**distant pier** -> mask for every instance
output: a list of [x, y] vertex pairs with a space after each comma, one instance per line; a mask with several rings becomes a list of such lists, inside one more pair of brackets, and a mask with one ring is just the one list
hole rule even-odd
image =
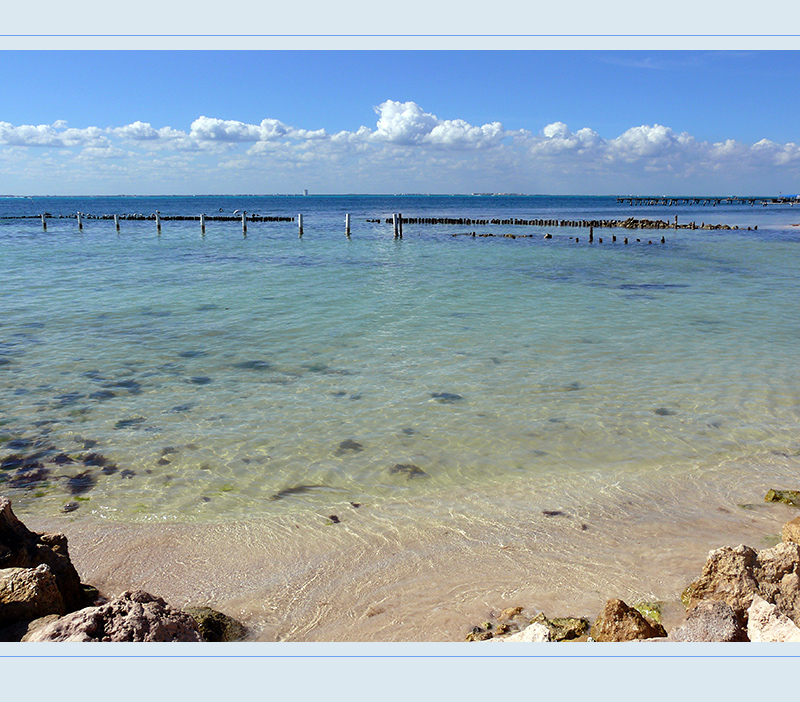
[[753, 206], [757, 204], [764, 206], [771, 205], [793, 205], [800, 202], [799, 198], [795, 196], [765, 198], [757, 197], [673, 197], [618, 196], [616, 199], [617, 203], [632, 206], [672, 206], [687, 205], [702, 206], [733, 205], [748, 205]]

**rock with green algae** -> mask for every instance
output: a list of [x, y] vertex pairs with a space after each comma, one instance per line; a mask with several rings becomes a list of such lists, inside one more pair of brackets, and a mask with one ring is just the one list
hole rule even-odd
[[662, 622], [662, 603], [658, 602], [641, 602], [633, 605], [633, 607], [644, 616], [654, 622], [661, 624]]
[[567, 641], [577, 639], [589, 632], [589, 621], [585, 619], [568, 617], [548, 619], [543, 613], [540, 613], [531, 620], [530, 624], [542, 624], [550, 631], [550, 641]]
[[200, 634], [206, 642], [230, 642], [242, 639], [246, 633], [246, 628], [238, 621], [222, 613], [207, 607], [186, 607], [182, 610], [194, 619], [197, 623]]
[[780, 502], [791, 505], [796, 507], [800, 507], [800, 491], [794, 490], [780, 490], [770, 489], [766, 494], [764, 500], [766, 502]]

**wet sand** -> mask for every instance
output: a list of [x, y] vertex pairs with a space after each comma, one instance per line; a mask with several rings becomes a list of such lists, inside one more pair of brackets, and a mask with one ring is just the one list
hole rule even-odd
[[[345, 501], [324, 509], [299, 507], [293, 514], [226, 523], [122, 523], [70, 515], [53, 519], [17, 514], [34, 531], [62, 531], [68, 536], [71, 557], [82, 577], [108, 595], [140, 587], [177, 606], [204, 603], [237, 618], [249, 627], [251, 641], [462, 641], [470, 628], [507, 606], [521, 606], [553, 616], [583, 616], [593, 619], [610, 596], [630, 603], [662, 601], [667, 629], [681, 621], [680, 592], [700, 574], [709, 549], [742, 543], [761, 549], [776, 544], [782, 524], [798, 515], [794, 507], [762, 502], [768, 488], [797, 488], [798, 458], [762, 456], [758, 462], [729, 463], [686, 475], [653, 475], [649, 479], [584, 475], [567, 485], [554, 479], [427, 495], [412, 502], [386, 500], [355, 506]], [[326, 518], [335, 513], [339, 524]]]

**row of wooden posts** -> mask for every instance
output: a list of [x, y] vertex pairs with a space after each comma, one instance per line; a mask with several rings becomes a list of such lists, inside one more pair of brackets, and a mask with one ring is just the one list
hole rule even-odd
[[[206, 219], [230, 221], [234, 218], [227, 217], [207, 216], [203, 213], [198, 216], [171, 216], [163, 217], [157, 212], [152, 217], [155, 221], [158, 233], [161, 232], [161, 219], [199, 220], [202, 234], [206, 232]], [[399, 213], [394, 215], [394, 232], [395, 238], [402, 238], [402, 217]], [[295, 217], [256, 217], [254, 221], [295, 221]], [[345, 233], [348, 239], [351, 235], [351, 216], [348, 212], [345, 216]], [[303, 213], [297, 215], [298, 234], [301, 238], [304, 232], [303, 221]], [[242, 234], [246, 236], [248, 219], [245, 211], [241, 213]], [[83, 230], [83, 220], [86, 215], [80, 212], [76, 212], [78, 230]], [[116, 231], [120, 231], [120, 215], [114, 213], [113, 218]], [[42, 231], [47, 231], [47, 214], [41, 214]], [[136, 219], [151, 219], [151, 217], [141, 216], [135, 216]], [[110, 219], [112, 216], [103, 216], [102, 219]], [[123, 216], [126, 220], [129, 216]]]
[[[424, 224], [488, 224], [542, 226], [553, 227], [590, 228], [590, 242], [595, 228], [656, 229], [694, 229], [698, 228], [695, 222], [679, 225], [677, 214], [672, 223], [659, 220], [638, 220], [631, 218], [623, 220], [477, 220], [458, 218], [403, 218], [402, 214], [396, 212], [386, 223], [392, 222], [394, 239], [403, 239], [403, 223]], [[83, 217], [98, 219], [113, 219], [116, 231], [120, 231], [120, 219], [155, 220], [158, 233], [160, 234], [162, 220], [199, 220], [202, 235], [206, 233], [206, 221], [236, 221], [235, 217], [206, 215], [191, 216], [161, 215], [160, 211], [152, 215], [86, 215], [78, 211], [76, 215], [79, 230], [83, 229]], [[283, 216], [267, 217], [251, 215], [250, 221], [295, 221], [294, 217]], [[703, 222], [699, 228], [706, 229], [738, 229], [738, 226], [722, 225], [707, 225]], [[298, 214], [296, 218], [298, 229], [298, 236], [302, 238], [304, 231], [304, 214]], [[348, 239], [351, 235], [351, 216], [348, 212], [345, 216], [345, 234]], [[248, 219], [246, 212], [241, 212], [242, 235], [246, 236]], [[41, 214], [42, 230], [47, 231], [48, 214]], [[367, 219], [368, 222], [381, 222], [381, 219]]]

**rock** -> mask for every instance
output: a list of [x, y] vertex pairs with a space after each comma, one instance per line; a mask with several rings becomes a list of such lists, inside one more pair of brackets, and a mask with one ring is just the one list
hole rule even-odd
[[523, 607], [517, 606], [513, 607], [506, 608], [500, 612], [496, 619], [501, 622], [512, 619], [519, 615], [523, 612]]
[[30, 531], [14, 516], [9, 499], [0, 497], [0, 569], [9, 568], [34, 568], [42, 563], [48, 565], [54, 577], [67, 612], [77, 609], [87, 604], [78, 574], [69, 558], [66, 537], [62, 534], [37, 534]]
[[780, 490], [770, 489], [766, 494], [764, 500], [766, 502], [780, 502], [798, 507], [800, 507], [800, 491], [794, 490]]
[[35, 568], [7, 568], [0, 570], [0, 626], [6, 626], [14, 622], [30, 621], [49, 614], [64, 614], [65, 610], [63, 599], [58, 589], [56, 580], [48, 565], [42, 563]]
[[780, 612], [777, 606], [769, 603], [756, 594], [747, 612], [748, 616], [747, 632], [750, 642], [800, 642], [800, 628], [788, 617]]
[[197, 622], [200, 635], [206, 642], [226, 642], [235, 641], [243, 638], [247, 629], [238, 621], [222, 613], [207, 607], [186, 607], [182, 610]]
[[783, 542], [770, 549], [758, 552], [748, 546], [724, 547], [710, 552], [701, 577], [690, 585], [683, 593], [682, 599], [687, 608], [704, 599], [726, 602], [735, 611], [742, 629], [747, 627], [747, 612], [756, 593], [770, 603], [777, 605], [780, 611], [788, 616], [796, 623], [800, 623], [800, 544]]
[[600, 642], [617, 641], [628, 641], [661, 637], [666, 637], [666, 632], [660, 624], [651, 621], [636, 610], [618, 599], [612, 599], [607, 602], [591, 629], [591, 635], [594, 640]]
[[782, 540], [785, 542], [796, 543], [800, 544], [800, 517], [798, 517], [785, 524], [782, 530]]
[[163, 642], [198, 642], [203, 640], [199, 632], [197, 622], [189, 615], [171, 607], [163, 600], [143, 591], [128, 591], [103, 606], [89, 607], [65, 616], [32, 633], [26, 640], [31, 641]]
[[573, 618], [559, 618], [549, 619], [541, 612], [531, 620], [531, 624], [538, 623], [547, 627], [550, 634], [550, 640], [555, 641], [573, 640], [578, 638], [589, 632], [589, 621], [585, 619]]
[[509, 636], [503, 637], [496, 637], [490, 640], [501, 642], [547, 642], [551, 641], [550, 630], [546, 625], [539, 623], [532, 623], [523, 630]]
[[669, 632], [668, 641], [683, 642], [730, 642], [747, 640], [745, 633], [734, 610], [724, 602], [707, 600], [699, 602], [689, 610], [685, 623]]

